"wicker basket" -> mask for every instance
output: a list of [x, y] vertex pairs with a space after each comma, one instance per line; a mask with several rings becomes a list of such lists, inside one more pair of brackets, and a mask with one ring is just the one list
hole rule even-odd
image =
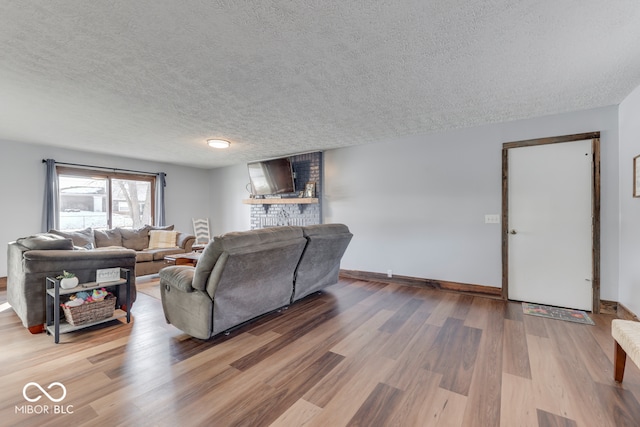
[[67, 307], [62, 303], [62, 307], [66, 319], [68, 323], [74, 326], [78, 326], [112, 317], [115, 309], [116, 299], [114, 295], [109, 294], [101, 301], [86, 303], [79, 306], [71, 307]]

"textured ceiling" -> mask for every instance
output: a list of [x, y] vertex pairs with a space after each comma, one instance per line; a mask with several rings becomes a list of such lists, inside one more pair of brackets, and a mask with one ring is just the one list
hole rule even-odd
[[[640, 2], [636, 0], [579, 0], [545, 1], [481, 0], [307, 1], [303, 0], [191, 1], [148, 0], [84, 1], [3, 0], [0, 9], [0, 139], [44, 144], [207, 168], [302, 152], [354, 145], [402, 136], [618, 104], [640, 83]], [[224, 152], [206, 147], [205, 138], [228, 138], [233, 146]]]

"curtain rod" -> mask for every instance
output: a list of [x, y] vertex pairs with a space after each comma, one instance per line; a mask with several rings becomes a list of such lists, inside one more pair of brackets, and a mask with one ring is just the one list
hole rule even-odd
[[[116, 171], [134, 173], [150, 175], [158, 175], [159, 173], [141, 171], [125, 169], [116, 168], [112, 168], [100, 166], [87, 165], [81, 164], [72, 163], [58, 162], [54, 160], [55, 164], [59, 165], [72, 166], [87, 168], [98, 169], [106, 170], [116, 172]], [[42, 163], [46, 163], [47, 159], [42, 159]]]

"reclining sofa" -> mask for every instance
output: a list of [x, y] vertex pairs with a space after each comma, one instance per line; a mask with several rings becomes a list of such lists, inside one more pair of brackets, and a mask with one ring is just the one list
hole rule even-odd
[[352, 237], [347, 226], [340, 224], [325, 224], [305, 227], [286, 226], [240, 232], [234, 232], [215, 237], [204, 250], [196, 266], [174, 266], [165, 268], [159, 272], [162, 303], [166, 321], [195, 338], [207, 339], [259, 316], [290, 304], [329, 285], [337, 283], [341, 259]]

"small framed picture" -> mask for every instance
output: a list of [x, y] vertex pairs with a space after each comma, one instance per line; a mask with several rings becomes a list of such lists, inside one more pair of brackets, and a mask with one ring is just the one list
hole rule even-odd
[[96, 283], [103, 283], [120, 280], [120, 268], [117, 267], [115, 268], [100, 269], [96, 270]]
[[633, 174], [634, 178], [633, 187], [633, 197], [640, 197], [640, 163], [639, 165], [640, 159], [640, 155], [637, 156], [633, 158]]
[[315, 198], [315, 189], [316, 183], [314, 182], [307, 182], [305, 186], [304, 197], [307, 198]]

